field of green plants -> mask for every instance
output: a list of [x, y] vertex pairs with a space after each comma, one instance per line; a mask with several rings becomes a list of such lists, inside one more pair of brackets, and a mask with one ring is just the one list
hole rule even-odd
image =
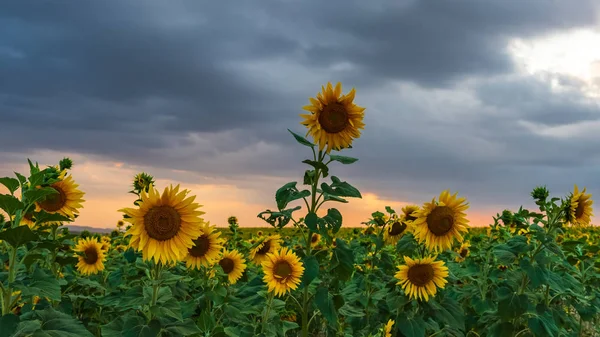
[[276, 191], [272, 207], [258, 215], [270, 228], [241, 228], [234, 214], [219, 228], [203, 219], [202, 205], [210, 202], [178, 186], [162, 186], [159, 191], [151, 174], [139, 173], [134, 177], [130, 193], [136, 196], [135, 202], [118, 210], [124, 216], [110, 235], [71, 234], [64, 225], [75, 221], [85, 205], [85, 186], [79, 187], [70, 173], [73, 163], [68, 157], [45, 169], [29, 161], [30, 170], [0, 179], [8, 193], [0, 194], [0, 257], [4, 267], [0, 275], [0, 336], [71, 337], [94, 336], [116, 337], [151, 336], [399, 336], [413, 337], [436, 336], [600, 336], [600, 228], [591, 225], [593, 197], [577, 187], [566, 196], [552, 196], [546, 187], [535, 187], [531, 194], [537, 208], [500, 211], [485, 228], [469, 227], [467, 198], [446, 190], [420, 204], [375, 210], [360, 228], [344, 228], [344, 217], [334, 206], [362, 196], [356, 187], [332, 174], [337, 165], [351, 165], [359, 159], [331, 153], [351, 147], [352, 141], [360, 137], [365, 109], [354, 104], [355, 90], [343, 95], [340, 86], [328, 84], [310, 101], [302, 120], [314, 142], [290, 130], [297, 142], [306, 149], [310, 159], [300, 160], [307, 168], [301, 181], [287, 183]]

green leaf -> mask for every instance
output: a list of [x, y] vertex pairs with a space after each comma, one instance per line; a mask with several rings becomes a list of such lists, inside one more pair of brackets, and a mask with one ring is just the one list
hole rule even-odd
[[54, 198], [59, 196], [57, 190], [51, 187], [45, 187], [43, 188], [37, 188], [26, 190], [24, 193], [24, 198], [30, 203], [32, 203]]
[[323, 183], [321, 184], [321, 188], [324, 192], [334, 196], [343, 197], [351, 197], [362, 198], [360, 192], [354, 187], [348, 183], [340, 181], [340, 179], [335, 176], [331, 176], [332, 184], [330, 185]]
[[316, 174], [315, 170], [306, 170], [304, 175], [303, 182], [304, 185], [312, 185], [314, 180], [315, 174]]
[[19, 226], [17, 227], [9, 228], [0, 233], [0, 239], [9, 243], [12, 247], [16, 248], [27, 243], [38, 239], [40, 237], [31, 231], [31, 229], [27, 226]]
[[327, 288], [325, 287], [318, 287], [315, 296], [315, 303], [317, 307], [320, 311], [323, 316], [328, 322], [329, 326], [336, 327], [337, 325], [337, 313], [336, 315], [334, 304]]
[[48, 297], [51, 300], [61, 300], [61, 293], [59, 281], [52, 275], [46, 273], [40, 269], [36, 269], [30, 277], [22, 282], [16, 283], [15, 288], [22, 291], [22, 296], [26, 298], [32, 296]]
[[170, 299], [158, 305], [151, 307], [151, 312], [155, 314], [158, 317], [170, 317], [175, 319], [179, 321], [183, 321], [182, 313], [181, 311], [181, 307], [179, 303], [176, 299], [171, 297]]
[[200, 330], [204, 332], [208, 332], [212, 330], [214, 327], [216, 323], [213, 315], [206, 310], [204, 311], [203, 311], [199, 318], [198, 322], [198, 326]]
[[324, 163], [319, 161], [309, 160], [308, 159], [301, 162], [312, 166], [316, 169], [320, 170], [321, 174], [322, 174], [323, 178], [327, 177], [329, 173], [329, 169]]
[[417, 246], [417, 244], [412, 233], [408, 233], [404, 235], [403, 235], [397, 243], [396, 246], [396, 250], [399, 254], [404, 255], [409, 255], [416, 250]]
[[304, 258], [303, 263], [305, 268], [304, 273], [302, 277], [302, 283], [305, 288], [319, 275], [319, 264], [315, 256], [311, 255]]
[[340, 307], [339, 312], [340, 315], [347, 317], [361, 317], [365, 316], [365, 313], [361, 310], [355, 307], [350, 305], [346, 302], [344, 305]]
[[494, 253], [496, 256], [498, 260], [498, 262], [504, 265], [510, 265], [515, 262], [515, 260], [517, 256], [512, 252], [510, 247], [506, 244], [502, 244], [495, 247], [494, 248]]
[[12, 314], [8, 314], [4, 316], [0, 316], [0, 337], [9, 337], [13, 336], [15, 331], [16, 331], [20, 321], [19, 316], [17, 316]]
[[329, 226], [326, 228], [320, 228], [325, 231], [329, 229], [332, 229], [333, 233], [337, 233], [341, 227], [343, 219], [342, 220], [342, 215], [337, 209], [334, 208], [328, 209], [327, 215], [323, 217], [323, 219]]
[[282, 210], [291, 202], [311, 195], [311, 192], [307, 190], [299, 191], [296, 187], [297, 182], [289, 182], [277, 190], [275, 197], [278, 209]]
[[42, 336], [45, 337], [94, 337], [94, 335], [89, 332], [81, 322], [66, 314], [55, 310], [50, 307], [43, 310], [36, 310], [31, 312], [32, 318], [41, 322], [40, 327], [32, 333], [34, 337]]
[[329, 193], [323, 193], [325, 202], [326, 201], [334, 201], [344, 203], [348, 203], [349, 201], [340, 197], [328, 194]]
[[167, 324], [163, 330], [165, 330], [171, 333], [176, 336], [188, 336], [197, 334], [201, 332], [193, 320], [189, 318], [181, 322], [176, 322]]
[[337, 155], [331, 155], [329, 156], [331, 160], [339, 162], [346, 165], [349, 164], [351, 164], [357, 161], [359, 159], [350, 157]]
[[3, 177], [1, 178], [0, 179], [0, 184], [4, 185], [10, 192], [10, 194], [14, 194], [15, 191], [19, 188], [20, 184], [18, 180], [13, 178], [7, 177]]
[[305, 216], [304, 222], [309, 229], [313, 232], [317, 232], [318, 230], [317, 226], [317, 222], [319, 218], [317, 214], [313, 212], [309, 212], [306, 217]]
[[297, 134], [288, 129], [289, 132], [293, 135], [297, 142], [308, 147], [313, 147], [316, 145], [309, 141], [304, 137]]
[[394, 326], [401, 331], [403, 335], [407, 337], [421, 337], [425, 336], [425, 322], [422, 318], [418, 316], [409, 318], [405, 315], [400, 315], [397, 320], [396, 324]]
[[535, 336], [543, 337], [548, 336], [559, 336], [559, 329], [556, 324], [551, 312], [548, 311], [542, 315], [530, 317], [528, 320], [528, 324], [529, 328], [534, 335]]
[[27, 178], [21, 174], [17, 172], [14, 172], [18, 179], [20, 183], [21, 184], [25, 184], [25, 183], [27, 180]]
[[11, 216], [15, 215], [17, 210], [21, 210], [25, 207], [22, 202], [17, 199], [17, 198], [11, 195], [4, 194], [0, 194], [0, 209], [4, 210], [9, 216]]
[[54, 222], [69, 222], [73, 220], [68, 217], [57, 213], [48, 213], [42, 210], [38, 213], [36, 213], [35, 217], [36, 223], [41, 224], [41, 223]]
[[523, 258], [520, 262], [520, 267], [526, 272], [528, 276], [531, 281], [531, 285], [534, 289], [546, 283], [546, 272], [541, 266], [537, 264], [533, 265], [530, 262], [528, 258]]
[[354, 257], [353, 252], [347, 244], [342, 240], [336, 237], [336, 246], [333, 251], [331, 262], [331, 271], [342, 281], [347, 281], [351, 276], [354, 270]]
[[528, 296], [524, 294], [518, 295], [514, 292], [506, 298], [498, 302], [498, 314], [503, 318], [507, 320], [512, 319], [518, 317], [526, 312], [528, 307]]

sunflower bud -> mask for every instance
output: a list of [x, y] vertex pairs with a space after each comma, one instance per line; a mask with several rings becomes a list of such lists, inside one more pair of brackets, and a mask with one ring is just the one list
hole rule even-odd
[[545, 186], [539, 186], [535, 188], [531, 194], [535, 201], [536, 199], [536, 204], [540, 205], [545, 203], [547, 198], [549, 197], [549, 192]]
[[135, 193], [136, 192], [147, 191], [150, 185], [155, 183], [154, 179], [151, 175], [144, 173], [146, 172], [142, 172], [137, 174], [134, 178], [133, 185]]
[[59, 167], [60, 171], [67, 170], [71, 169], [73, 165], [73, 161], [70, 158], [66, 157], [59, 162]]

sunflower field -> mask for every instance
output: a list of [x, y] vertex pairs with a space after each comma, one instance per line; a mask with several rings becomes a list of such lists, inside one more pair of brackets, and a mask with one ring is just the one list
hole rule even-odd
[[74, 221], [85, 204], [84, 193], [70, 173], [73, 163], [67, 157], [56, 165], [43, 168], [29, 160], [30, 172], [0, 179], [7, 192], [0, 195], [0, 258], [4, 265], [0, 275], [0, 337], [19, 336], [51, 337], [216, 336], [348, 336], [382, 337], [483, 336], [600, 336], [600, 229], [591, 225], [593, 196], [575, 186], [571, 194], [560, 197], [552, 196], [546, 187], [536, 187], [531, 194], [537, 208], [505, 210], [495, 216], [491, 225], [484, 228], [469, 227], [467, 198], [446, 190], [419, 205], [409, 205], [397, 210], [390, 207], [373, 212], [360, 229], [346, 226], [335, 204], [362, 197], [357, 188], [333, 174], [336, 165], [353, 165], [359, 159], [335, 154], [350, 147], [361, 134], [365, 109], [354, 104], [355, 90], [343, 95], [341, 85], [328, 83], [304, 109], [301, 122], [308, 130], [306, 137], [289, 131], [309, 155], [301, 164], [308, 165], [300, 182], [289, 182], [276, 191], [273, 207], [257, 215], [271, 227], [257, 229], [241, 228], [235, 215], [227, 219], [228, 226], [218, 228], [203, 219], [202, 202], [188, 190], [171, 185], [159, 191], [151, 174], [139, 173], [134, 177], [131, 192], [136, 200], [118, 211], [124, 216], [110, 235], [72, 234], [64, 225]]

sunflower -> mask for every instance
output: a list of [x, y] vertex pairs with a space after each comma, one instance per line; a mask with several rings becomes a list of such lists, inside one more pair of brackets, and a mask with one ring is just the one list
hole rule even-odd
[[460, 262], [464, 261], [467, 256], [468, 256], [470, 252], [469, 247], [470, 249], [470, 243], [466, 242], [462, 244], [458, 250], [458, 255], [455, 260], [457, 261], [455, 262]]
[[82, 198], [85, 193], [76, 188], [79, 186], [74, 181], [70, 175], [64, 179], [54, 183], [48, 186], [58, 192], [47, 196], [44, 201], [36, 202], [36, 211], [38, 212], [42, 210], [52, 214], [57, 213], [70, 218], [73, 219], [79, 211], [79, 208], [83, 208], [81, 202], [85, 202]]
[[322, 91], [317, 94], [316, 98], [309, 98], [311, 104], [303, 107], [304, 110], [311, 112], [311, 114], [300, 114], [305, 119], [300, 123], [308, 128], [307, 137], [310, 133], [319, 146], [319, 150], [323, 150], [327, 146], [326, 152], [329, 153], [332, 149], [339, 150], [350, 147], [353, 139], [361, 137], [359, 129], [364, 129], [365, 124], [363, 122], [365, 108], [357, 106], [353, 102], [355, 95], [355, 89], [353, 89], [346, 95], [341, 95], [342, 89], [341, 83], [338, 82], [334, 89], [329, 81], [326, 87], [322, 87]]
[[78, 256], [78, 260], [77, 267], [78, 271], [84, 275], [96, 274], [104, 269], [105, 253], [102, 249], [101, 243], [95, 238], [87, 238], [83, 239], [80, 239], [73, 251], [83, 254]]
[[263, 232], [262, 231], [258, 231], [257, 234], [258, 238], [259, 237], [263, 236]]
[[[20, 225], [27, 225], [30, 229], [34, 229], [36, 223], [34, 218], [33, 217], [33, 213], [29, 212], [22, 217], [20, 221]], [[12, 218], [12, 221], [14, 221], [15, 217], [14, 215]]]
[[577, 185], [574, 186], [574, 191], [571, 196], [569, 204], [569, 209], [567, 214], [567, 218], [569, 222], [573, 225], [580, 226], [585, 226], [589, 225], [593, 216], [593, 207], [592, 209], [593, 200], [591, 200], [591, 194], [586, 194], [586, 187], [580, 192]]
[[263, 241], [258, 244], [255, 248], [250, 251], [250, 257], [254, 263], [258, 264], [262, 264], [262, 262], [266, 260], [267, 254], [277, 251], [281, 246], [281, 240], [280, 235], [271, 235], [271, 236], [264, 238]]
[[466, 202], [465, 198], [457, 198], [456, 193], [452, 196], [448, 190], [441, 192], [438, 203], [434, 198], [431, 203], [425, 203], [422, 209], [412, 214], [418, 217], [413, 223], [412, 229], [418, 241], [425, 244], [428, 249], [437, 251], [451, 248], [454, 238], [459, 242], [463, 241], [462, 233], [467, 232], [468, 221], [464, 212], [469, 206]]
[[151, 184], [147, 192], [140, 191], [140, 201], [137, 209], [127, 208], [119, 210], [130, 217], [125, 219], [132, 224], [125, 235], [131, 235], [130, 246], [137, 250], [142, 251], [144, 260], [152, 259], [156, 262], [160, 261], [164, 264], [176, 262], [182, 259], [194, 245], [193, 241], [197, 239], [202, 233], [202, 227], [203, 219], [199, 217], [205, 212], [197, 210], [201, 205], [194, 203], [195, 196], [187, 197], [188, 190], [179, 191], [179, 185], [166, 188], [161, 196], [158, 191]]
[[315, 247], [319, 244], [321, 237], [321, 235], [317, 233], [312, 233], [310, 241], [311, 247]]
[[100, 243], [102, 246], [102, 250], [106, 252], [108, 252], [108, 250], [110, 247], [110, 237], [109, 237], [105, 235], [100, 239]]
[[391, 334], [392, 328], [395, 322], [394, 320], [390, 319], [384, 327], [384, 337], [389, 337], [393, 336]]
[[386, 229], [384, 231], [384, 238], [385, 242], [392, 245], [398, 242], [398, 241], [406, 231], [407, 227], [407, 223], [406, 223], [398, 219], [394, 222]]
[[201, 266], [209, 267], [218, 261], [220, 252], [223, 247], [223, 240], [219, 238], [221, 232], [216, 230], [214, 226], [211, 226], [207, 223], [201, 226], [201, 235], [193, 241], [193, 246], [187, 249], [188, 252], [185, 258], [186, 267], [190, 269], [200, 269]]
[[263, 279], [267, 286], [269, 292], [273, 292], [277, 296], [283, 295], [292, 290], [296, 289], [301, 281], [304, 270], [304, 268], [297, 255], [285, 247], [272, 253], [267, 254], [266, 258], [262, 263], [262, 268], [265, 275]]
[[508, 269], [508, 266], [504, 265], [500, 264], [502, 265], [498, 265], [498, 269], [501, 271], [506, 271], [504, 270]]
[[246, 267], [245, 260], [241, 254], [236, 250], [229, 251], [225, 250], [219, 262], [219, 264], [222, 269], [224, 273], [228, 275], [228, 280], [230, 284], [235, 284], [239, 279], [242, 275]]
[[408, 205], [402, 208], [403, 216], [403, 220], [409, 224], [416, 220], [417, 218], [415, 213], [419, 211], [420, 207], [416, 205]]
[[443, 261], [436, 261], [436, 256], [431, 256], [414, 260], [407, 256], [404, 256], [405, 265], [398, 265], [399, 270], [394, 276], [399, 280], [398, 285], [402, 285], [403, 289], [410, 299], [416, 299], [428, 301], [430, 296], [435, 296], [438, 288], [444, 288], [447, 282], [448, 270]]

